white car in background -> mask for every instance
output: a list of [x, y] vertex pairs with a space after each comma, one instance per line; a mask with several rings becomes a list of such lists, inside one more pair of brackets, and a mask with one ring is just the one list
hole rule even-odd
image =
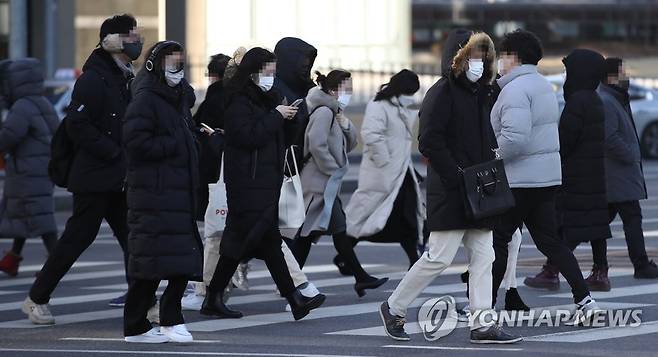
[[[653, 159], [658, 158], [658, 91], [636, 84], [631, 82], [629, 90], [631, 108], [636, 127], [637, 133], [640, 139], [641, 148], [644, 157]], [[552, 84], [559, 102], [560, 110], [564, 109], [563, 87], [564, 81], [564, 75], [551, 75], [546, 77]]]

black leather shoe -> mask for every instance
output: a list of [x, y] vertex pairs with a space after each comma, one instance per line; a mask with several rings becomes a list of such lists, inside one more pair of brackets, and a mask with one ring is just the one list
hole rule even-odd
[[223, 296], [223, 292], [212, 292], [208, 287], [206, 290], [206, 295], [201, 308], [200, 312], [202, 315], [219, 317], [220, 318], [230, 318], [235, 319], [242, 318], [243, 314], [238, 311], [232, 310], [224, 304]]
[[384, 278], [378, 279], [370, 276], [370, 279], [366, 281], [362, 282], [358, 282], [354, 284], [354, 289], [359, 297], [365, 296], [366, 294], [365, 290], [370, 289], [375, 289], [386, 283], [390, 278]]
[[326, 296], [322, 294], [318, 294], [313, 297], [305, 297], [298, 288], [290, 294], [286, 298], [290, 305], [293, 316], [295, 320], [299, 320], [303, 318], [309, 314], [311, 310], [315, 309], [319, 307], [325, 302]]

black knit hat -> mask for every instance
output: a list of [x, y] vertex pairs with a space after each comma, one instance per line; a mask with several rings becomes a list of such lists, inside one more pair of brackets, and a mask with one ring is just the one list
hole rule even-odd
[[105, 20], [102, 24], [100, 30], [100, 41], [102, 42], [105, 37], [109, 34], [129, 34], [131, 30], [137, 26], [136, 19], [132, 15], [126, 14], [116, 15], [112, 17]]

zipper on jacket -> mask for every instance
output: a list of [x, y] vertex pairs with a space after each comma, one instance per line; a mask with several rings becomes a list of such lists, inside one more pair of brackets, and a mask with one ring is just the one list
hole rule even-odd
[[253, 151], [252, 158], [252, 179], [255, 179], [256, 177], [256, 173], [258, 157], [258, 151], [257, 149]]

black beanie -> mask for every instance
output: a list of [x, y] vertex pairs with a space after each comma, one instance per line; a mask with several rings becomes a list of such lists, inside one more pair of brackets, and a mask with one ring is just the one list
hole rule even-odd
[[129, 34], [132, 29], [136, 27], [137, 23], [135, 18], [131, 15], [127, 14], [123, 14], [121, 15], [116, 15], [112, 17], [105, 20], [102, 24], [100, 30], [100, 41], [102, 42], [105, 37], [109, 34]]
[[610, 75], [617, 76], [619, 75], [619, 67], [623, 64], [623, 60], [621, 58], [611, 57], [605, 59], [605, 66], [602, 81], [605, 83]]

